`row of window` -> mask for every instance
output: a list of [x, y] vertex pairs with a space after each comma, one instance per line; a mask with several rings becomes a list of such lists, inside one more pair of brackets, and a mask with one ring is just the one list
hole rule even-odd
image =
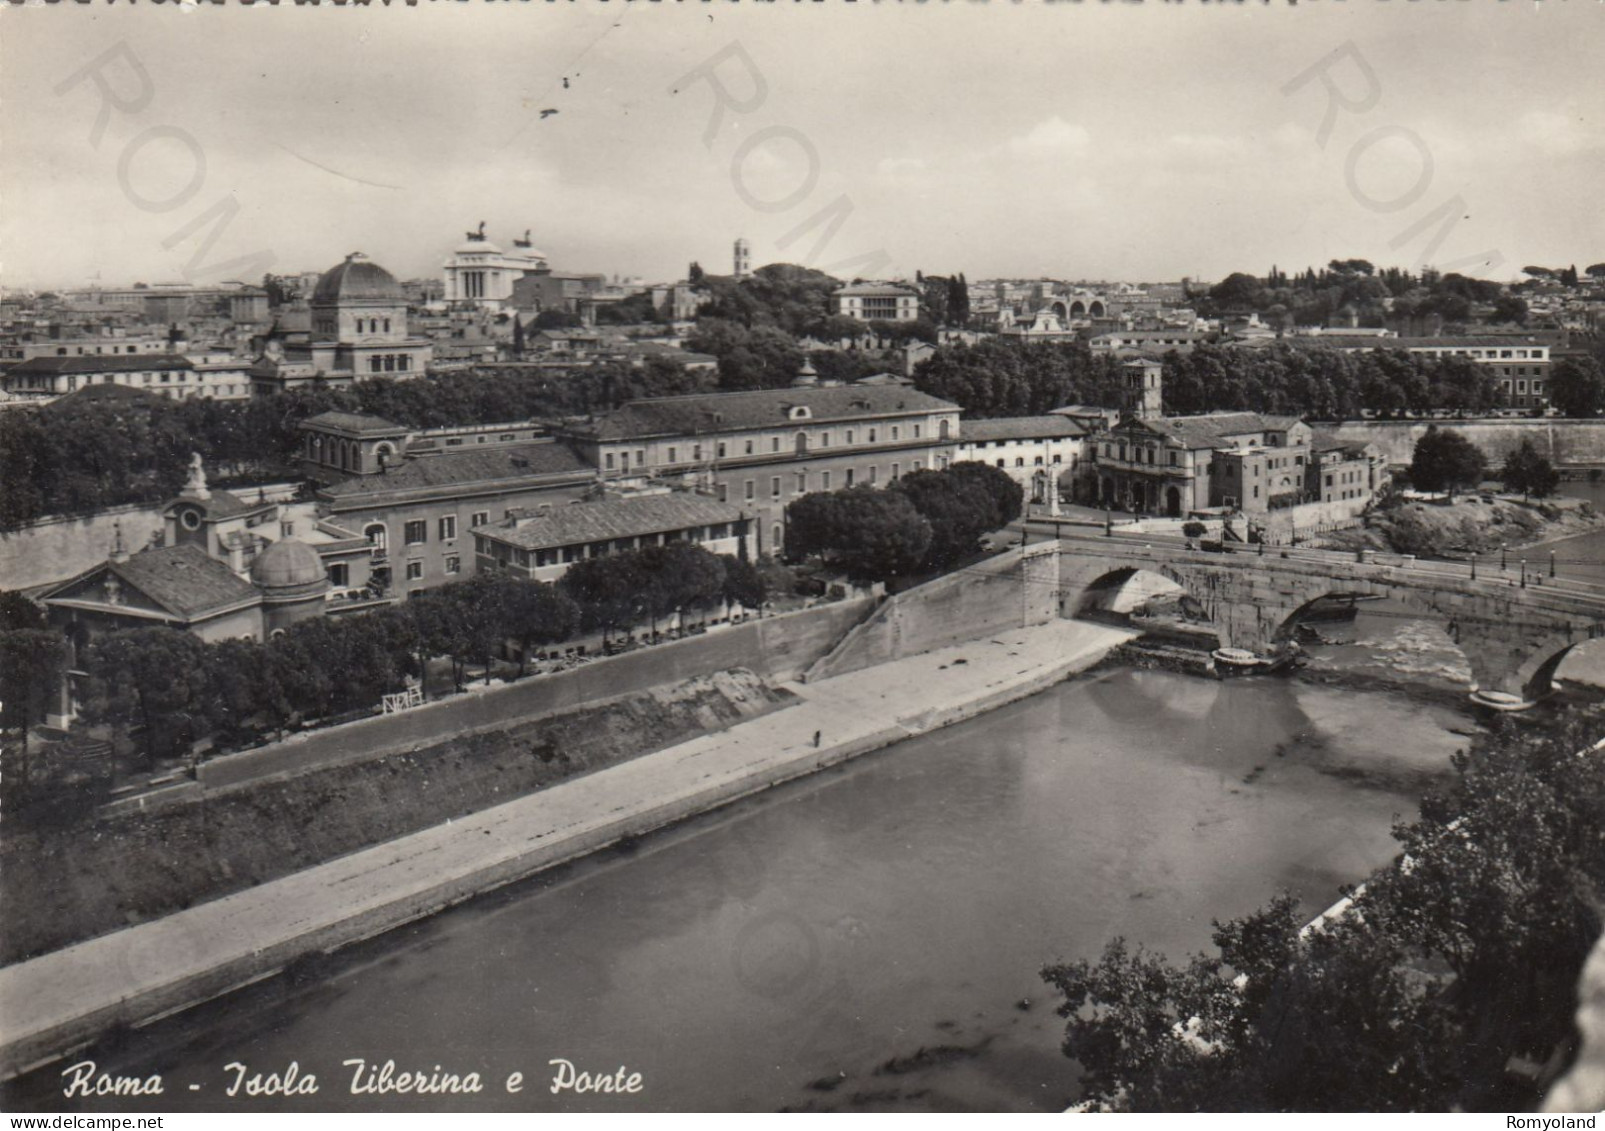
[[[1022, 468], [1026, 466], [1024, 457], [1016, 457], [1014, 463], [1015, 468]], [[1033, 460], [1033, 466], [1044, 466], [1044, 457], [1038, 454]], [[1051, 463], [1057, 465], [1062, 463], [1061, 455], [1055, 452], [1051, 459]], [[1006, 468], [1006, 460], [999, 457], [996, 461], [996, 468]]]
[[[687, 446], [671, 445], [667, 447], [665, 462], [670, 465], [679, 464], [683, 452], [688, 462], [699, 463], [711, 455], [717, 459], [730, 458], [733, 452], [743, 456], [759, 455], [760, 439], [748, 438], [739, 442], [740, 450], [736, 452], [736, 441], [717, 441], [711, 447], [698, 441]], [[852, 428], [844, 429], [844, 445], [851, 446], [861, 442], [873, 444], [882, 442], [883, 433], [890, 442], [899, 442], [904, 438], [903, 425], [870, 426], [863, 430]], [[807, 454], [814, 443], [819, 450], [832, 447], [833, 431], [825, 428], [811, 437], [806, 431], [798, 431], [791, 436], [793, 454]], [[619, 451], [615, 462], [615, 452], [604, 452], [604, 470], [630, 470], [632, 453], [628, 451]], [[767, 454], [777, 454], [783, 451], [784, 436], [771, 434], [768, 438]], [[646, 448], [637, 448], [633, 454], [635, 467], [645, 467], [648, 461]], [[913, 423], [910, 427], [910, 438], [918, 440], [924, 436], [921, 423]], [[939, 427], [939, 438], [945, 440], [950, 437], [950, 421], [942, 420]]]
[[[800, 469], [792, 474], [792, 495], [806, 494], [813, 490], [830, 491], [839, 487], [849, 488], [863, 484], [874, 486], [880, 485], [879, 466], [870, 464], [862, 478], [854, 467], [845, 469], [839, 483], [829, 469], [815, 473]], [[776, 475], [769, 478], [769, 500], [778, 501], [783, 499], [785, 477]], [[746, 479], [743, 483], [743, 501], [756, 502], [758, 495], [758, 480]], [[887, 483], [898, 481], [902, 473], [902, 463], [892, 462]], [[715, 486], [720, 501], [728, 501], [728, 484], [720, 483]], [[914, 471], [924, 470], [923, 459], [915, 459], [910, 468]], [[948, 465], [947, 457], [940, 457], [939, 465], [944, 468]], [[817, 473], [817, 487], [813, 478]]]
[[372, 355], [369, 359], [370, 373], [399, 372], [408, 372], [411, 367], [411, 359], [409, 354], [398, 354], [394, 355]]
[[[128, 345], [124, 347], [113, 346], [105, 347], [105, 352], [112, 354], [124, 353], [131, 354], [136, 354], [140, 352], [140, 348], [136, 345]], [[69, 356], [69, 349], [65, 347], [56, 347], [55, 356]], [[86, 351], [90, 347], [78, 346], [75, 351], [76, 356], [87, 356]], [[103, 347], [97, 345], [92, 348], [92, 355], [102, 355]], [[152, 352], [156, 352], [153, 346]]]
[[475, 534], [476, 553], [504, 563], [515, 564], [523, 568], [540, 568], [570, 564], [588, 558], [596, 558], [679, 541], [699, 543], [722, 540], [734, 537], [733, 524], [724, 523], [653, 534], [633, 536], [605, 541], [531, 550], [510, 546]]

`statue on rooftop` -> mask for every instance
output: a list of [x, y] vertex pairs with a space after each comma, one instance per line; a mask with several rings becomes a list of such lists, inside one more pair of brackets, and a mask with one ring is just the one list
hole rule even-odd
[[189, 464], [189, 473], [184, 486], [183, 494], [203, 500], [209, 499], [210, 493], [207, 483], [202, 456], [197, 452], [193, 452]]

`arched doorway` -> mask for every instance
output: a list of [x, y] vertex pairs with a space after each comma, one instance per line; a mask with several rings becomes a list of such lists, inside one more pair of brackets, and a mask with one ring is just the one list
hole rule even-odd
[[808, 447], [808, 438], [806, 433], [802, 431], [798, 431], [795, 435], [795, 454], [800, 455], [806, 454]]
[[386, 525], [382, 523], [371, 523], [364, 528], [364, 534], [375, 553], [382, 555], [387, 551], [388, 537], [388, 531]]
[[1043, 504], [1048, 502], [1048, 478], [1045, 472], [1037, 471], [1032, 475], [1031, 500], [1032, 504]]
[[1179, 489], [1173, 485], [1165, 490], [1165, 498], [1166, 514], [1171, 517], [1181, 517], [1181, 495]]
[[1114, 481], [1111, 477], [1104, 476], [1101, 481], [1101, 498], [1104, 505], [1112, 507], [1116, 501], [1116, 489]]

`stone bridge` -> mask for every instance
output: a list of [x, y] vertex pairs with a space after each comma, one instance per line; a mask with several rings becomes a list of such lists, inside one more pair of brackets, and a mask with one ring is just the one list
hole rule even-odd
[[1529, 573], [1532, 583], [1523, 588], [1512, 578], [1486, 570], [1474, 581], [1463, 564], [1390, 558], [1391, 564], [1358, 560], [1353, 553], [1296, 550], [1284, 557], [1276, 550], [1263, 555], [1245, 550], [1227, 554], [1191, 550], [1178, 543], [1146, 543], [1123, 538], [1069, 535], [1059, 539], [1058, 615], [1073, 618], [1099, 592], [1118, 586], [1139, 571], [1155, 572], [1180, 586], [1201, 604], [1225, 646], [1265, 652], [1290, 635], [1302, 611], [1319, 598], [1337, 595], [1370, 595], [1390, 598], [1409, 611], [1441, 623], [1466, 656], [1476, 688], [1532, 698], [1549, 690], [1550, 678], [1569, 649], [1583, 641], [1605, 635], [1605, 590], [1571, 583], [1555, 583]]

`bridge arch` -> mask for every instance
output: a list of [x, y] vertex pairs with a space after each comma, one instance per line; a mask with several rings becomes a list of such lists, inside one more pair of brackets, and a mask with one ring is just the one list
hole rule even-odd
[[1209, 621], [1205, 604], [1189, 585], [1185, 577], [1167, 566], [1148, 563], [1118, 566], [1104, 571], [1066, 598], [1061, 610], [1063, 616], [1096, 619], [1125, 616], [1155, 601], [1164, 602], [1177, 601], [1186, 619], [1205, 623]]
[[1551, 633], [1533, 649], [1527, 659], [1517, 667], [1511, 682], [1527, 699], [1536, 699], [1553, 690], [1553, 679], [1560, 666], [1576, 647], [1600, 636], [1597, 629], [1591, 634], [1588, 630], [1578, 631], [1568, 626], [1567, 630]]

